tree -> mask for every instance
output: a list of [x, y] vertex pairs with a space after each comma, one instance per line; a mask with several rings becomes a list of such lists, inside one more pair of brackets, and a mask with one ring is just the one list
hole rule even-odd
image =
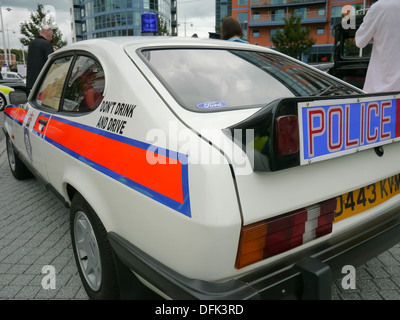
[[57, 25], [54, 25], [52, 20], [46, 20], [46, 15], [43, 10], [43, 5], [38, 3], [36, 12], [32, 12], [30, 16], [30, 21], [26, 21], [20, 24], [20, 31], [25, 37], [20, 38], [20, 42], [25, 46], [28, 46], [31, 41], [40, 34], [40, 31], [43, 25], [48, 24], [53, 30], [53, 38], [52, 42], [55, 47], [60, 48], [67, 45], [67, 41], [62, 39], [62, 34]]
[[165, 21], [157, 15], [158, 30], [158, 34], [156, 35], [163, 36], [168, 36], [171, 34], [169, 34], [167, 22]]
[[310, 49], [315, 43], [315, 40], [310, 36], [310, 32], [308, 29], [301, 27], [301, 17], [293, 15], [288, 19], [284, 17], [285, 25], [283, 31], [279, 30], [276, 33], [272, 38], [272, 41], [277, 51], [281, 52], [297, 59], [300, 59], [302, 54], [307, 53]]

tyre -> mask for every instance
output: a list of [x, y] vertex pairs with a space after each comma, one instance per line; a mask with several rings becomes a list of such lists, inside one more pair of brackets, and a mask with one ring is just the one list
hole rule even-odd
[[7, 105], [7, 103], [5, 98], [1, 93], [0, 96], [0, 111], [3, 111]]
[[9, 164], [11, 171], [13, 175], [16, 179], [21, 180], [26, 179], [32, 177], [32, 175], [28, 168], [25, 165], [19, 158], [15, 152], [11, 139], [8, 135], [6, 138], [7, 154]]
[[83, 284], [88, 295], [91, 299], [100, 300], [105, 299], [109, 300], [114, 299], [119, 299], [119, 293], [118, 280], [111, 246], [107, 238], [107, 233], [103, 225], [92, 208], [82, 196], [78, 193], [74, 195], [70, 211], [70, 228], [74, 254], [79, 273]]

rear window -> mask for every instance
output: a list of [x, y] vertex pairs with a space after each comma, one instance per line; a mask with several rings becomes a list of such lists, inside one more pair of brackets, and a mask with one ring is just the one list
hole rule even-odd
[[[212, 111], [224, 109], [262, 107], [277, 99], [285, 97], [318, 95], [327, 88], [343, 85], [322, 73], [280, 55], [271, 53], [236, 50], [182, 49], [152, 49], [142, 51], [142, 55], [146, 59], [153, 71], [182, 106], [193, 111]], [[349, 93], [355, 93], [349, 86]]]

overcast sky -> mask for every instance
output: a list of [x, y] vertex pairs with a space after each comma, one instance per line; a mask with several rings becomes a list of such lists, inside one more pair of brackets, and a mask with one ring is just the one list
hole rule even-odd
[[178, 24], [180, 24], [178, 32], [180, 36], [184, 36], [184, 26], [186, 20], [186, 35], [189, 37], [195, 33], [200, 37], [204, 38], [208, 38], [209, 36], [208, 32], [215, 32], [215, 0], [177, 0], [178, 6]]
[[[41, 1], [31, 0], [0, 0], [1, 4], [6, 44], [10, 43], [10, 48], [21, 48], [22, 46], [19, 40], [21, 36], [19, 31], [21, 22], [30, 20], [30, 16], [31, 12], [36, 12], [38, 3], [45, 5], [50, 5], [54, 6], [56, 14], [56, 23], [62, 32], [63, 37], [67, 39], [68, 43], [71, 43], [71, 38], [69, 6], [69, 0], [45, 0]], [[179, 26], [178, 31], [179, 36], [185, 36], [185, 24], [186, 26], [186, 36], [191, 37], [195, 32], [199, 37], [208, 38], [208, 32], [213, 32], [215, 24], [215, 0], [178, 0], [178, 22]], [[0, 47], [4, 48], [2, 36], [0, 34]]]

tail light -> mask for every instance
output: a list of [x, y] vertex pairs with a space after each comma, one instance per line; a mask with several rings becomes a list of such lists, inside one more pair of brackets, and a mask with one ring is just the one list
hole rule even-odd
[[239, 269], [254, 263], [294, 248], [312, 240], [323, 236], [332, 232], [332, 226], [335, 215], [337, 202], [336, 197], [332, 199], [269, 219], [246, 226], [242, 226], [236, 263], [236, 268]]
[[275, 147], [276, 153], [280, 156], [284, 156], [299, 153], [299, 132], [298, 117], [295, 115], [284, 115], [286, 116], [281, 116], [275, 119]]
[[[270, 104], [243, 121], [225, 129], [227, 134], [231, 137], [236, 137], [235, 130], [242, 130], [241, 139], [233, 139], [244, 151], [253, 150], [254, 153], [248, 153], [249, 157], [254, 156], [252, 163], [254, 171], [276, 171], [300, 165], [300, 161], [299, 152], [300, 148], [299, 129], [299, 122], [297, 114], [297, 103], [300, 99], [290, 98], [275, 101]], [[247, 132], [253, 133], [248, 136]]]

